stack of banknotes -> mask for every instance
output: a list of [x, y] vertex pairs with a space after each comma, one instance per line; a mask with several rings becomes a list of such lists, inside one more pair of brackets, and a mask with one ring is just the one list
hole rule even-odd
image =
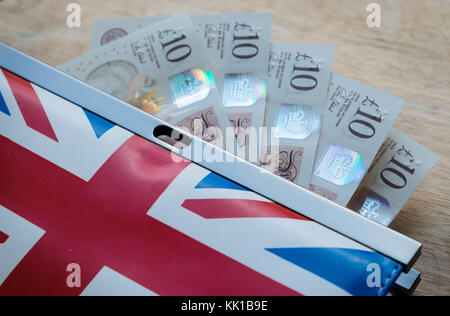
[[329, 45], [271, 42], [271, 14], [258, 13], [253, 14], [230, 14], [191, 16], [187, 14], [171, 17], [150, 17], [103, 20], [96, 21], [93, 32], [92, 51], [60, 66], [61, 70], [125, 101], [149, 115], [153, 115], [214, 145], [225, 149], [273, 173], [382, 224], [389, 225], [438, 159], [435, 154], [392, 127], [406, 101], [331, 72], [335, 48]]

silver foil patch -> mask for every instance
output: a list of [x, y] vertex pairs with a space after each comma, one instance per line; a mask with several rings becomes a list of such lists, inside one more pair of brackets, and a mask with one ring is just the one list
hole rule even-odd
[[282, 104], [280, 107], [278, 116], [275, 127], [275, 137], [279, 138], [296, 139], [305, 139], [313, 133], [319, 132], [321, 125], [321, 118], [311, 107], [304, 105]]
[[261, 98], [265, 98], [267, 93], [267, 86], [265, 82], [254, 75], [250, 73], [229, 73], [224, 76], [222, 103], [225, 107], [229, 107], [250, 106], [256, 103]]
[[362, 163], [361, 156], [356, 152], [339, 145], [331, 145], [326, 150], [314, 172], [315, 175], [336, 185], [342, 186], [350, 183], [354, 181], [362, 179], [367, 169]]

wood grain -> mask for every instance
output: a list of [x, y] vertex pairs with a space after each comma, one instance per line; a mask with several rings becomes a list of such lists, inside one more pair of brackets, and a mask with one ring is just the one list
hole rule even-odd
[[94, 20], [104, 18], [151, 15], [172, 15], [188, 11], [193, 14], [236, 12], [272, 12], [274, 16], [272, 38], [277, 41], [296, 41], [327, 44], [333, 44], [337, 46], [334, 71], [405, 99], [407, 103], [395, 126], [441, 156], [441, 160], [417, 190], [393, 224], [392, 228], [423, 243], [424, 251], [416, 266], [423, 274], [423, 281], [417, 290], [416, 295], [450, 295], [450, 141], [450, 91], [450, 2], [446, 0], [379, 0], [382, 10], [382, 29], [369, 29], [366, 24], [366, 5], [374, 1], [356, 0], [285, 0], [248, 0], [244, 1], [196, 0], [173, 1], [129, 0], [77, 0], [82, 9], [82, 28], [70, 30], [66, 25], [66, 5], [72, 1], [52, 0], [2, 0], [0, 4], [0, 40], [41, 60], [55, 66], [89, 50], [90, 34]]

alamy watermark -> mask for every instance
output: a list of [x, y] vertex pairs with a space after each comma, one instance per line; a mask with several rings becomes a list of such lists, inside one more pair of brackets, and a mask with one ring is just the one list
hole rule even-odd
[[66, 283], [67, 287], [72, 288], [80, 288], [81, 286], [81, 268], [79, 264], [75, 263], [71, 263], [66, 267], [66, 271], [70, 273], [69, 274], [66, 279]]
[[375, 263], [372, 263], [367, 266], [366, 272], [370, 272], [366, 280], [366, 283], [369, 288], [381, 288], [381, 268], [379, 264]]
[[369, 28], [380, 28], [382, 27], [381, 22], [381, 6], [377, 3], [371, 3], [367, 5], [366, 11], [371, 14], [369, 14], [366, 21]]
[[74, 2], [67, 4], [66, 11], [69, 13], [66, 18], [66, 25], [70, 28], [81, 28], [81, 7], [78, 3]]
[[[246, 142], [243, 143], [237, 140], [236, 128], [231, 127], [227, 127], [224, 132], [221, 128], [213, 126], [205, 127], [199, 118], [193, 121], [194, 126], [193, 131], [187, 128], [179, 127], [179, 129], [183, 134], [196, 137], [210, 143], [211, 146], [201, 146], [201, 143], [195, 142], [193, 137], [189, 144], [186, 144], [184, 137], [180, 138], [178, 131], [172, 131], [172, 134], [160, 139], [175, 148], [181, 151], [184, 157], [188, 157], [195, 162], [205, 162], [209, 163], [216, 162], [235, 162], [240, 157], [252, 163], [259, 163], [261, 156], [267, 156], [267, 152], [274, 153], [280, 148], [279, 138], [275, 136], [277, 129], [264, 127], [256, 128], [251, 126], [246, 128], [240, 128], [239, 132], [245, 135]], [[172, 152], [172, 158], [173, 162], [182, 162], [183, 160], [176, 152]], [[275, 164], [278, 162], [275, 156], [271, 161]]]

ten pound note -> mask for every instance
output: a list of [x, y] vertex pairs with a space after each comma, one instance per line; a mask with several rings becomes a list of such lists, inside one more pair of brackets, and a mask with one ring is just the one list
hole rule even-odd
[[332, 64], [335, 50], [334, 46], [293, 43], [272, 43], [268, 73], [269, 78], [268, 85], [268, 97], [266, 109], [265, 127], [269, 130], [267, 141], [262, 148], [261, 159], [261, 166], [266, 169], [288, 180], [307, 188], [310, 183], [322, 121], [322, 117], [325, 111]]
[[392, 96], [347, 78], [333, 74], [329, 89], [328, 100], [323, 122], [310, 189], [315, 192], [345, 207], [355, 192], [385, 139], [404, 104], [404, 100]]
[[162, 119], [170, 123], [186, 129], [193, 134], [215, 145], [223, 146], [223, 130], [230, 125], [225, 112], [220, 103], [220, 98], [208, 59], [200, 42], [196, 30], [189, 15], [184, 14], [167, 19], [103, 46], [64, 64], [58, 68], [89, 84], [119, 98], [144, 111]]
[[[212, 66], [215, 79], [218, 87], [222, 106], [233, 128], [237, 145], [227, 149], [253, 162], [258, 164], [258, 157], [250, 159], [249, 148], [251, 142], [258, 143], [257, 129], [263, 126], [264, 114], [266, 103], [267, 79], [266, 66], [269, 58], [271, 19], [271, 14], [265, 13], [257, 13], [255, 14], [229, 14], [192, 16], [194, 26], [207, 56]], [[95, 22], [92, 43], [93, 47], [105, 44], [152, 24], [162, 20], [161, 17], [137, 18], [101, 20]]]
[[431, 169], [437, 162], [439, 158], [433, 153], [397, 130], [393, 129], [379, 151], [373, 163], [357, 191], [348, 205], [349, 208], [384, 225], [389, 225], [399, 212], [417, 187]]
[[271, 14], [259, 13], [257, 14], [240, 14], [206, 15], [194, 17], [194, 22], [200, 31], [200, 35], [206, 46], [209, 58], [215, 72], [217, 83], [221, 92], [222, 103], [233, 127], [237, 142], [236, 151], [237, 155], [258, 164], [257, 156], [250, 160], [250, 150], [256, 148], [258, 142], [257, 131], [264, 123], [264, 113], [266, 105], [267, 81], [267, 74], [266, 70], [270, 47]]

